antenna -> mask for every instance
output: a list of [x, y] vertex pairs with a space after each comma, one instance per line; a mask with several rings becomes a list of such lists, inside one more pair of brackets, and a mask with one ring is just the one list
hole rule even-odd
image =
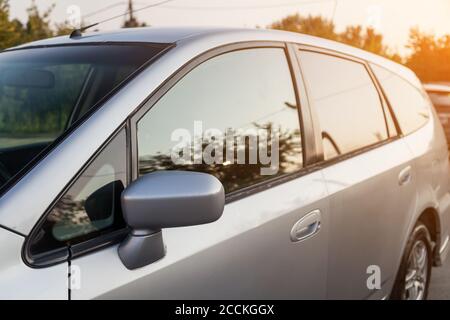
[[78, 28], [73, 30], [70, 35], [70, 38], [80, 37], [84, 31], [90, 28], [109, 21], [128, 15], [130, 15], [130, 17], [133, 17], [133, 14], [140, 11], [153, 7], [159, 6], [170, 2], [177, 1], [175, 0], [166, 0], [154, 3], [140, 8], [135, 10], [133, 10], [132, 6], [132, 2], [133, 1], [129, 0], [128, 4], [128, 8], [129, 8], [125, 13], [111, 17], [106, 19], [87, 26]]
[[69, 37], [71, 38], [78, 37], [82, 36], [82, 32], [84, 32], [86, 30], [99, 24], [100, 23], [95, 23], [78, 29], [74, 29], [71, 33]]
[[336, 13], [338, 5], [338, 1], [340, 0], [334, 0], [334, 4], [333, 9], [331, 20], [333, 23], [334, 24]]

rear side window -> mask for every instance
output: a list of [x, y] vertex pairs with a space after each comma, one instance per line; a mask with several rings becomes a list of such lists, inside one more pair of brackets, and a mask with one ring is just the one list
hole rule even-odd
[[322, 136], [325, 160], [329, 160], [334, 158], [377, 143], [387, 139], [388, 135], [385, 118], [379, 94], [366, 68], [363, 64], [324, 54], [306, 51], [300, 51], [301, 62], [304, 76], [309, 88], [309, 98], [318, 115]]
[[399, 76], [383, 68], [376, 65], [371, 65], [372, 68], [381, 85], [386, 96], [389, 101], [398, 121], [403, 134], [407, 135], [415, 131], [427, 123], [430, 117], [430, 108], [428, 100], [420, 90]]
[[192, 70], [173, 87], [137, 122], [137, 138], [140, 176], [159, 170], [183, 170], [200, 171], [212, 174], [222, 182], [227, 193], [282, 175], [298, 171], [302, 166], [302, 155], [301, 138], [296, 98], [289, 66], [284, 48], [254, 48], [226, 53], [207, 60]]

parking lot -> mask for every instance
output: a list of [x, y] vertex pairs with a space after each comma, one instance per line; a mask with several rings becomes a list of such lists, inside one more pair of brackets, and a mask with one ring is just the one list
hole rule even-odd
[[450, 259], [447, 260], [443, 267], [433, 268], [432, 273], [431, 282], [429, 291], [429, 295], [428, 299], [433, 300], [450, 300]]

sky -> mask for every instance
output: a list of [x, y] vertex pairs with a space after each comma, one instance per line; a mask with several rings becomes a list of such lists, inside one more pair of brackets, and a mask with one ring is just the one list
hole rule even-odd
[[[323, 16], [333, 20], [339, 31], [351, 24], [358, 24], [375, 27], [378, 31], [383, 34], [386, 42], [391, 48], [403, 54], [407, 52], [406, 47], [409, 31], [413, 27], [418, 27], [423, 31], [439, 35], [450, 34], [450, 0], [173, 0], [162, 5], [144, 10], [136, 13], [138, 20], [154, 26], [190, 26], [194, 25], [211, 26], [246, 27], [265, 27], [273, 22], [291, 14], [299, 13], [305, 15], [310, 14]], [[54, 3], [55, 5], [51, 18], [53, 22], [75, 21], [77, 10], [86, 23], [93, 23], [127, 12], [127, 0], [36, 0], [38, 7], [43, 11]], [[26, 8], [30, 5], [32, 0], [10, 0], [10, 12], [12, 17], [26, 21]], [[96, 27], [100, 30], [111, 30], [119, 28], [125, 18], [119, 18]], [[161, 2], [161, 0], [133, 0], [135, 10], [153, 3]]]

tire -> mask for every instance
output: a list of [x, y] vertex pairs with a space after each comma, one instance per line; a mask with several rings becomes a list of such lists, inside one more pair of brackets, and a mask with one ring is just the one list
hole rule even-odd
[[428, 292], [430, 282], [432, 265], [432, 244], [430, 234], [427, 228], [423, 223], [419, 221], [414, 228], [408, 240], [402, 260], [390, 298], [394, 300], [427, 300]]

